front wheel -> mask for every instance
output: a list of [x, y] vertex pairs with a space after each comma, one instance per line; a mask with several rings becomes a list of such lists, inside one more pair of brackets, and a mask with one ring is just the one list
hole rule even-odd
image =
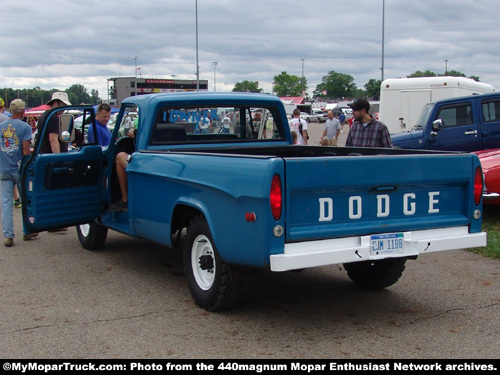
[[76, 226], [78, 237], [81, 244], [85, 249], [90, 250], [99, 250], [103, 247], [107, 237], [108, 228], [93, 222]]
[[187, 229], [186, 243], [184, 253], [184, 259], [185, 271], [192, 297], [199, 306], [210, 311], [214, 311], [228, 309], [236, 305], [240, 298], [241, 287], [231, 277], [229, 265], [222, 260], [215, 247], [207, 222], [201, 215], [193, 219]]
[[382, 289], [390, 286], [397, 282], [402, 275], [405, 268], [406, 259], [400, 258], [390, 258], [381, 260], [350, 263], [344, 264], [344, 267], [350, 279], [358, 286], [369, 289]]

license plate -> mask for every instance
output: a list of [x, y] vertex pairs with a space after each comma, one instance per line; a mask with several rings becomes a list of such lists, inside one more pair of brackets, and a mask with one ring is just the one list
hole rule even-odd
[[370, 254], [374, 255], [395, 254], [404, 253], [404, 238], [403, 233], [393, 233], [387, 234], [375, 235], [371, 236], [370, 249]]

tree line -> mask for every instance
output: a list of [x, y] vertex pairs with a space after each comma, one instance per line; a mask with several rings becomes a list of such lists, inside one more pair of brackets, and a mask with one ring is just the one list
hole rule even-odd
[[[327, 75], [322, 77], [322, 82], [316, 86], [311, 99], [317, 99], [322, 101], [333, 100], [340, 98], [345, 98], [364, 97], [373, 100], [380, 100], [380, 94], [381, 80], [371, 79], [365, 84], [363, 90], [357, 87], [352, 76], [347, 74], [330, 71]], [[302, 96], [308, 90], [307, 79], [294, 75], [289, 75], [285, 70], [278, 75], [274, 76], [273, 85], [273, 93], [281, 97], [293, 97]], [[259, 86], [259, 81], [245, 81], [234, 84], [233, 92], [264, 92]], [[464, 73], [454, 70], [441, 74], [428, 70], [424, 71], [417, 71], [407, 76], [407, 78], [420, 77], [453, 76], [466, 77]], [[475, 76], [470, 76], [469, 78], [479, 81], [479, 77]]]
[[[44, 90], [39, 87], [37, 87], [30, 89], [16, 89], [8, 88], [0, 89], [0, 94], [4, 100], [7, 107], [12, 100], [19, 98], [24, 100], [28, 108], [36, 107], [46, 103], [51, 99], [53, 93], [60, 90], [54, 89], [48, 90]], [[76, 84], [63, 91], [68, 94], [69, 101], [73, 104], [85, 104], [94, 105], [102, 102], [102, 101], [97, 90], [91, 90], [89, 94], [88, 90], [82, 85]]]
[[[322, 82], [316, 86], [311, 99], [317, 99], [323, 101], [334, 100], [340, 98], [364, 97], [373, 100], [379, 100], [381, 80], [371, 79], [365, 84], [363, 90], [357, 87], [352, 76], [348, 74], [331, 71], [326, 75], [322, 77]], [[29, 89], [16, 89], [8, 88], [0, 89], [0, 95], [8, 105], [13, 99], [22, 98], [27, 104], [28, 108], [36, 107], [44, 104], [51, 99], [53, 92], [62, 91], [57, 89], [43, 90], [39, 87]], [[281, 97], [294, 97], [301, 96], [308, 91], [307, 79], [283, 71], [274, 77], [273, 84], [273, 93]], [[64, 91], [68, 94], [70, 102], [74, 104], [85, 104], [94, 105], [102, 102], [97, 90], [93, 89], [89, 92], [83, 85], [75, 84]], [[259, 87], [259, 82], [245, 80], [234, 85], [232, 92], [251, 92], [260, 93], [264, 90]], [[467, 77], [464, 73], [454, 70], [441, 74], [428, 70], [424, 71], [417, 71], [407, 76], [408, 78], [417, 77], [456, 76]], [[470, 76], [469, 78], [479, 81], [479, 76]]]

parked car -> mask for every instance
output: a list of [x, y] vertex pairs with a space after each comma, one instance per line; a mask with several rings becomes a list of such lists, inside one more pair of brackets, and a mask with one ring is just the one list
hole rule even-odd
[[305, 112], [301, 112], [300, 117], [305, 120], [305, 121], [309, 123], [310, 122], [320, 122], [319, 116], [314, 114], [312, 115], [309, 114]]
[[490, 150], [473, 152], [479, 156], [482, 167], [484, 178], [483, 203], [485, 205], [491, 205], [500, 206], [500, 149], [492, 149]]
[[326, 122], [326, 121], [328, 118], [328, 112], [327, 112], [320, 110], [313, 110], [313, 115], [316, 116], [317, 116], [318, 122]]

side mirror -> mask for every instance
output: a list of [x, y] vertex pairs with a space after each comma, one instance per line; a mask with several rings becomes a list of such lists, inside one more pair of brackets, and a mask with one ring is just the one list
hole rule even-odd
[[75, 137], [74, 116], [70, 114], [62, 114], [59, 118], [59, 137], [62, 142], [69, 143], [75, 141]]
[[432, 127], [434, 131], [438, 131], [443, 129], [445, 127], [443, 121], [440, 119], [438, 119], [432, 122]]

